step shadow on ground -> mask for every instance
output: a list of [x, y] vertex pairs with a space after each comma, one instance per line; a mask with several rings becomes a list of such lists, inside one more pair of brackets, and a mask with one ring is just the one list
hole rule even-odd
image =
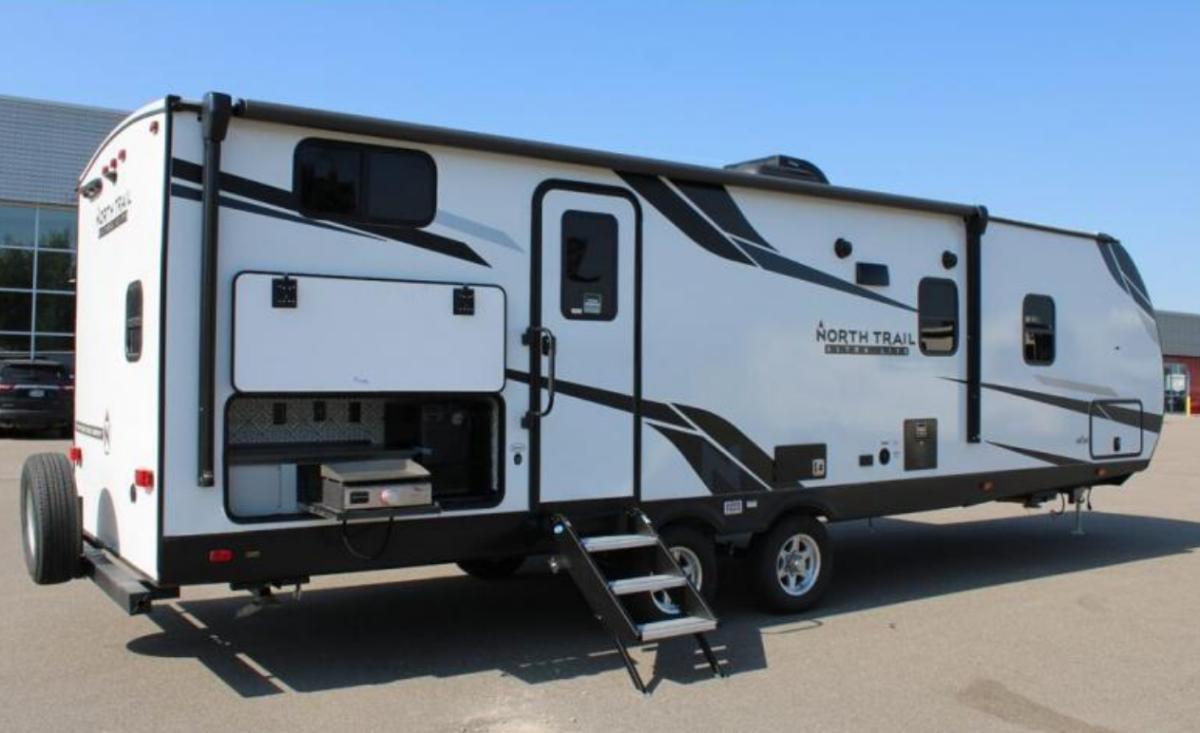
[[[532, 561], [520, 575], [503, 581], [480, 581], [463, 575], [306, 592], [300, 602], [288, 600], [245, 619], [234, 616], [247, 602], [244, 593], [218, 599], [183, 601], [157, 608], [150, 616], [162, 631], [129, 641], [129, 650], [146, 655], [197, 659], [239, 694], [247, 697], [383, 684], [419, 677], [441, 678], [497, 670], [531, 685], [623, 669], [617, 653], [566, 577], [549, 575]], [[1044, 514], [943, 525], [899, 519], [876, 520], [872, 530], [863, 522], [835, 525], [832, 532], [838, 555], [834, 585], [818, 612], [786, 618], [753, 611], [753, 599], [734, 559], [722, 564], [723, 589], [716, 605], [723, 625], [710, 637], [729, 674], [743, 674], [768, 667], [762, 641], [763, 633], [819, 632], [823, 618], [941, 595], [1183, 553], [1200, 547], [1200, 523], [1096, 512], [1086, 515], [1086, 536], [1072, 536], [1069, 516], [1052, 521]], [[653, 658], [653, 672], [642, 671], [652, 687], [665, 680], [686, 684], [712, 679], [707, 666], [688, 637], [645, 648]]]

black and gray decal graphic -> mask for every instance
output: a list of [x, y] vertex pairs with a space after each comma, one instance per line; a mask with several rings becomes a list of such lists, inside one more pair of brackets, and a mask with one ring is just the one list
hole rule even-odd
[[731, 455], [752, 472], [764, 484], [769, 486], [773, 483], [774, 459], [763, 450], [735, 426], [719, 416], [699, 408], [679, 405], [678, 409], [702, 431], [706, 433]]
[[712, 494], [743, 493], [763, 491], [763, 486], [757, 482], [741, 467], [699, 434], [671, 428], [652, 423], [651, 426], [671, 442], [688, 463]]
[[[650, 425], [672, 442], [707, 486], [717, 494], [732, 491], [762, 491], [771, 488], [774, 469], [773, 459], [741, 431], [723, 418], [702, 409], [683, 405], [673, 405], [642, 399], [641, 417], [653, 421]], [[634, 401], [632, 396], [557, 379], [555, 383], [556, 393], [630, 413], [634, 412]], [[505, 372], [508, 379], [526, 384], [532, 381], [527, 373], [510, 369]]]
[[1153, 319], [1154, 311], [1147, 289], [1133, 261], [1119, 241], [1107, 236], [1100, 236], [1097, 241], [1098, 246], [1107, 268], [1117, 285], [1127, 292], [1138, 305]]
[[[444, 255], [486, 266], [491, 265], [464, 242], [416, 228], [363, 223], [352, 226], [340, 225], [304, 216], [299, 213], [293, 193], [289, 190], [278, 188], [226, 172], [220, 172], [220, 191], [278, 208], [268, 208], [223, 195], [218, 198], [221, 206], [340, 232], [362, 236], [381, 241], [392, 240]], [[172, 176], [181, 180], [199, 185], [202, 177], [202, 166], [175, 157], [172, 161]], [[173, 183], [172, 195], [199, 201], [201, 191]]]
[[725, 232], [734, 236], [742, 241], [770, 249], [774, 249], [753, 227], [736, 204], [732, 197], [724, 187], [713, 184], [698, 183], [671, 179], [673, 184], [697, 207]]
[[[1083, 400], [997, 384], [984, 382], [980, 385], [986, 389], [1057, 407], [1090, 416], [1092, 401]], [[1139, 427], [1146, 431], [1156, 433], [1160, 432], [1163, 419], [1162, 415], [1128, 408], [1117, 405], [1106, 405], [1105, 409], [1108, 418], [1115, 422], [1132, 427]], [[942, 377], [946, 380], [966, 385], [966, 380], [948, 377]]]
[[986, 441], [992, 445], [1007, 450], [1057, 466], [1068, 466], [1087, 465], [1087, 462], [1069, 457], [1048, 453], [1027, 448], [1023, 448], [993, 441]]
[[618, 175], [676, 227], [702, 248], [722, 258], [855, 296], [864, 298], [912, 312], [917, 310], [913, 307], [779, 254], [750, 224], [726, 190], [722, 187], [672, 181], [687, 197], [679, 195], [662, 179], [656, 176], [617, 171]]

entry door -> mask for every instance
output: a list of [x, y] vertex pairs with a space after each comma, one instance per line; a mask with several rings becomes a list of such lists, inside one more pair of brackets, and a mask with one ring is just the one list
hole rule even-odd
[[622, 190], [602, 188], [579, 190], [573, 188], [549, 188], [535, 205], [535, 216], [540, 217], [540, 265], [540, 302], [534, 305], [531, 356], [541, 375], [541, 388], [531, 399], [539, 471], [536, 497], [543, 503], [634, 497], [635, 487], [635, 325], [637, 321], [635, 289], [639, 221], [633, 203]]

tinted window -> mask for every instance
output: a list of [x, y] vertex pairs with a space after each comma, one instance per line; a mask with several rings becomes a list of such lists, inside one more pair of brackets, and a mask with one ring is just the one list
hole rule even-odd
[[919, 285], [918, 309], [919, 327], [919, 344], [922, 352], [928, 355], [950, 355], [956, 351], [958, 331], [958, 294], [956, 285], [952, 280], [932, 278], [924, 278]]
[[135, 281], [128, 286], [126, 296], [125, 325], [125, 354], [128, 361], [137, 361], [140, 357], [142, 349], [143, 319], [143, 297], [141, 281]]
[[427, 154], [416, 151], [311, 139], [300, 142], [296, 149], [294, 184], [302, 212], [316, 217], [346, 220], [353, 222], [423, 226], [432, 221], [436, 208], [436, 173], [433, 161]]
[[36, 331], [69, 334], [75, 332], [75, 296], [57, 294], [37, 293]]
[[33, 364], [8, 364], [0, 368], [0, 379], [8, 383], [17, 382], [45, 384], [52, 384], [65, 380], [66, 376], [65, 370], [61, 365], [53, 364], [31, 363]]
[[562, 216], [561, 289], [561, 311], [564, 318], [584, 320], [611, 320], [616, 317], [617, 305], [618, 222], [613, 215], [578, 211], [567, 211]]
[[1049, 365], [1055, 360], [1055, 305], [1053, 299], [1047, 296], [1029, 294], [1023, 300], [1023, 344], [1024, 360], [1031, 365]]
[[0, 331], [30, 331], [32, 311], [32, 294], [26, 293], [0, 292]]

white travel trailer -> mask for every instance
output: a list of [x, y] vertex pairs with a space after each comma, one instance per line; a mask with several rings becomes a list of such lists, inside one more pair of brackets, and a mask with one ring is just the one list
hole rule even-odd
[[781, 156], [715, 169], [212, 95], [194, 103], [170, 96], [135, 112], [107, 137], [80, 178], [75, 444], [69, 457], [36, 455], [22, 474], [22, 513], [30, 572], [40, 584], [89, 575], [133, 613], [189, 584], [222, 582], [260, 594], [322, 574], [455, 561], [480, 577], [506, 575], [526, 556], [548, 552], [569, 571], [623, 649], [625, 644], [712, 629], [717, 550], [737, 551], [767, 606], [788, 612], [808, 608], [826, 588], [833, 564], [823, 523], [999, 500], [1033, 502], [1125, 480], [1148, 465], [1161, 427], [1161, 356], [1153, 310], [1134, 263], [1116, 239], [989, 216], [985, 208], [831, 186], [811, 164]]

